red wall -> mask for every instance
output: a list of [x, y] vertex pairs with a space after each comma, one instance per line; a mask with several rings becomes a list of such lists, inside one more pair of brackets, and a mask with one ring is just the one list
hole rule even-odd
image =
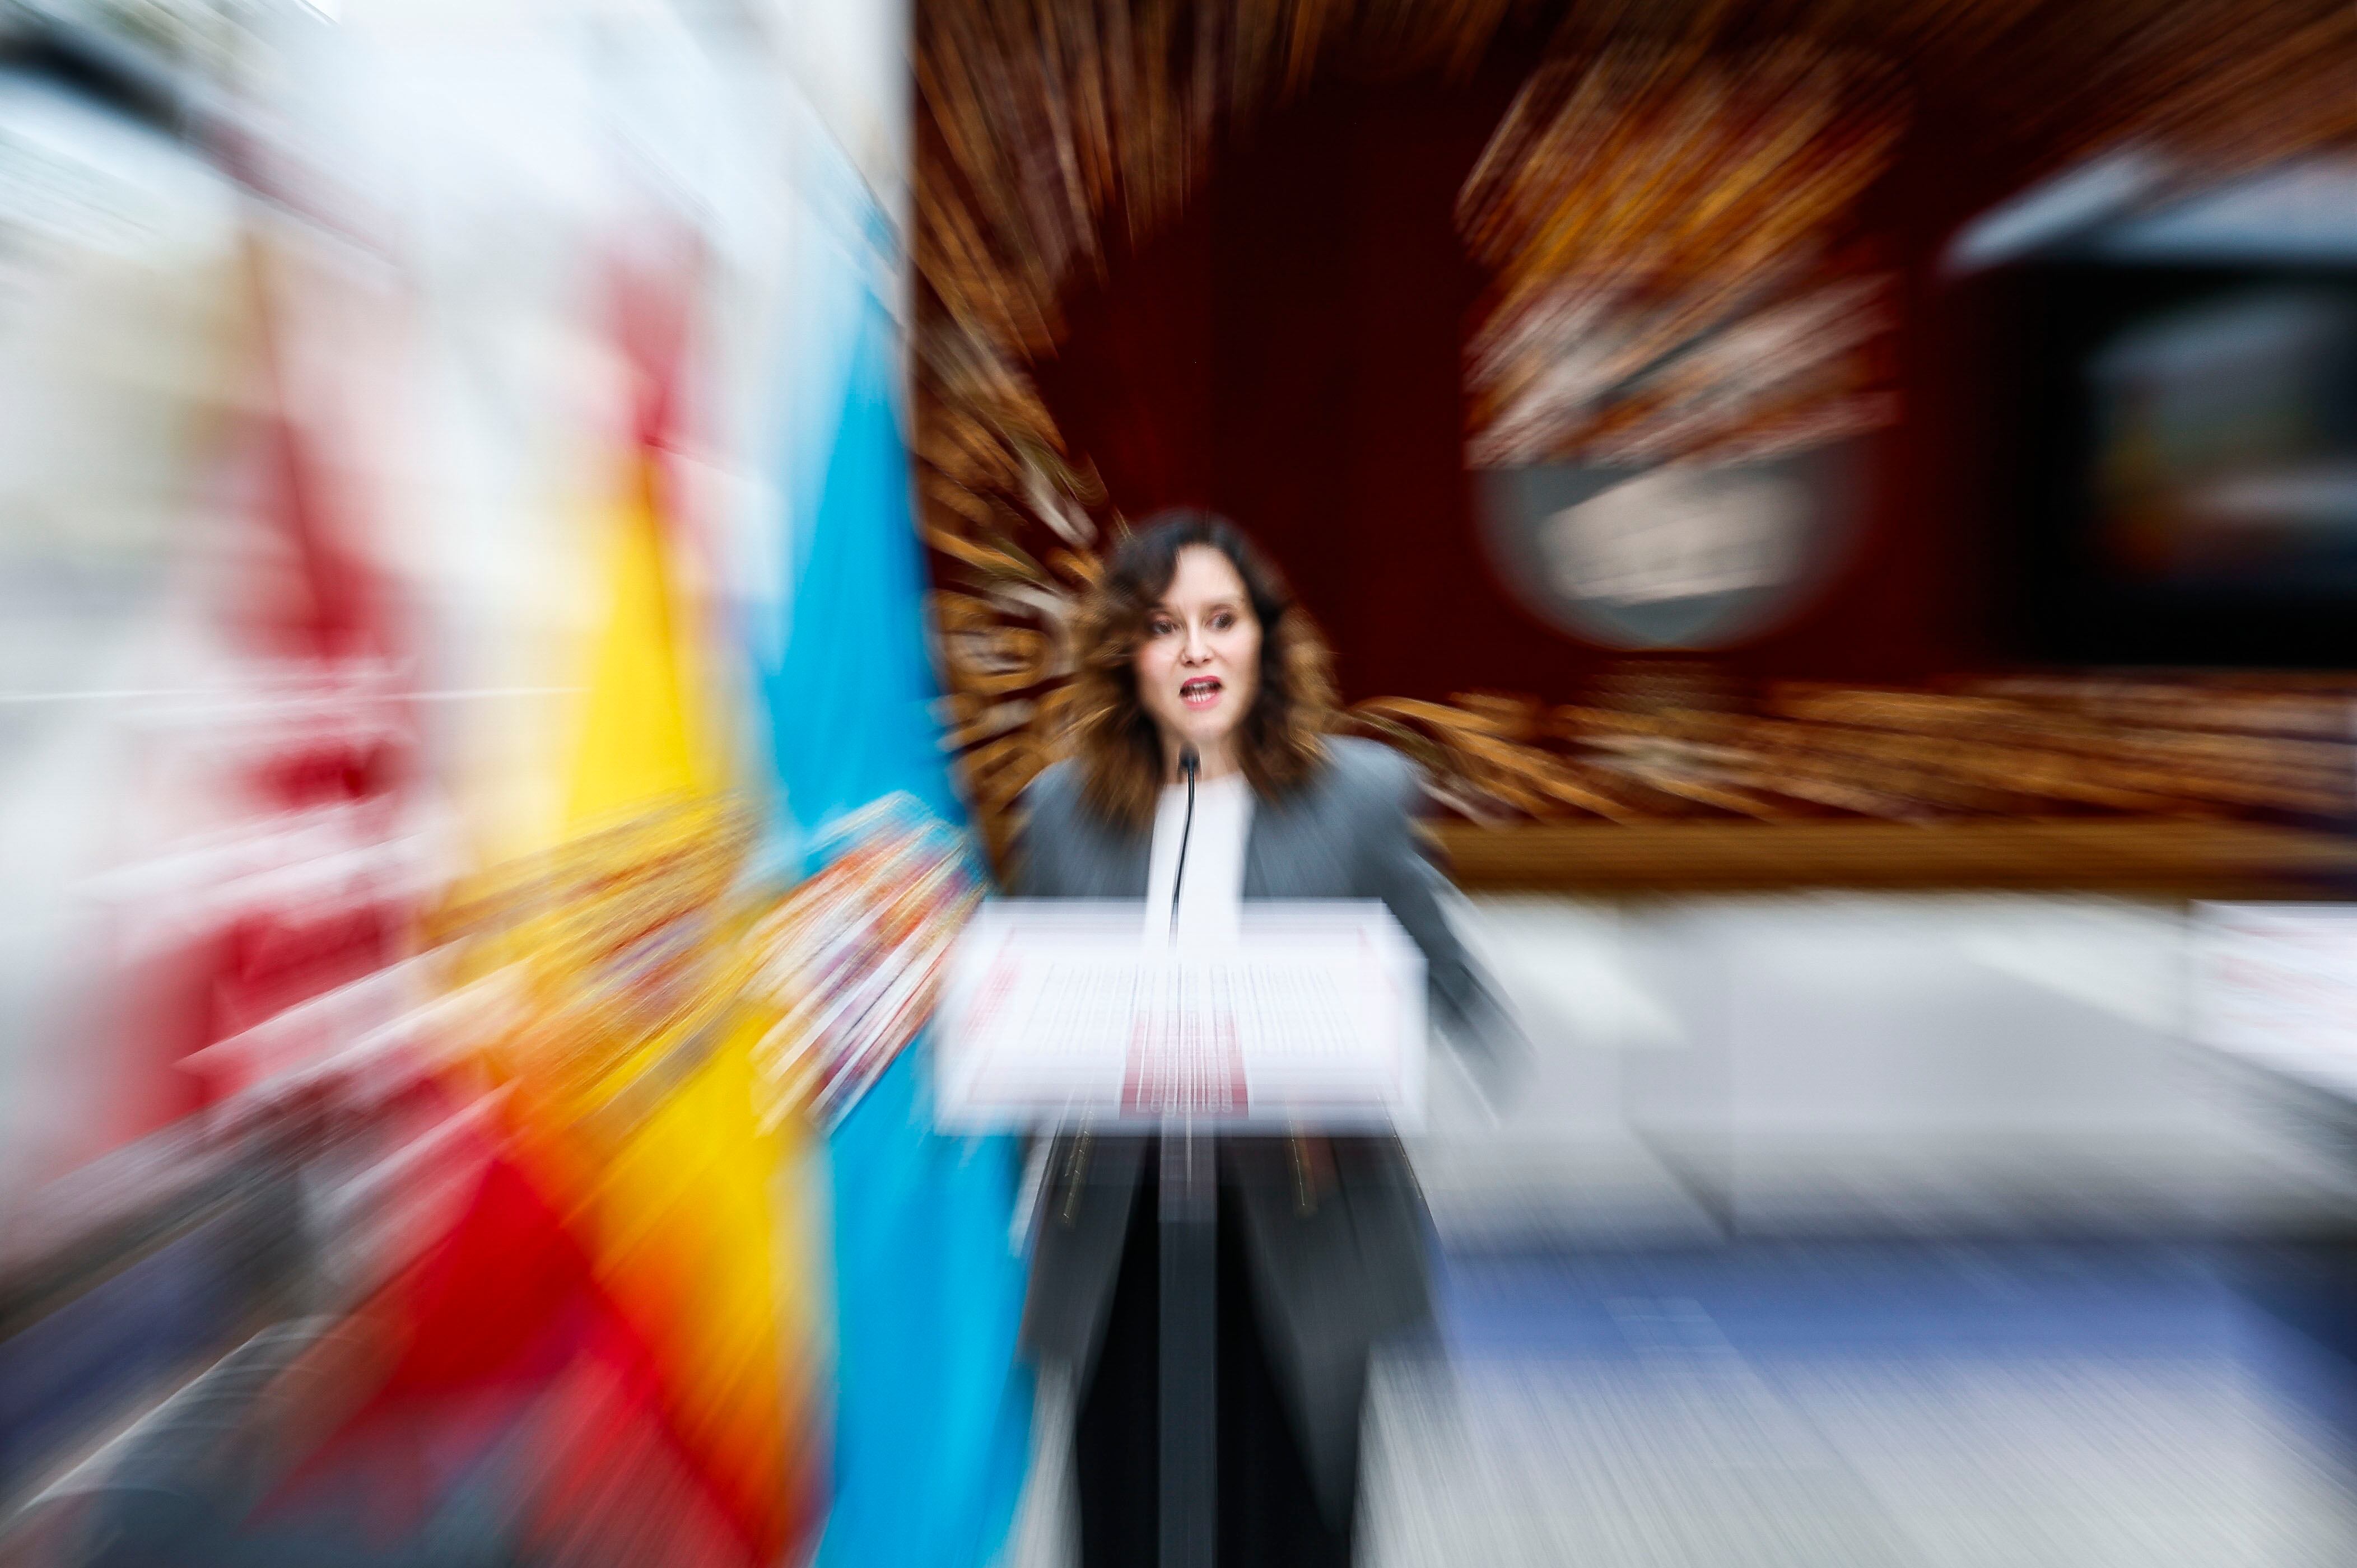
[[[1069, 297], [1068, 344], [1040, 372], [1044, 392], [1068, 439], [1096, 461], [1115, 505], [1133, 519], [1174, 501], [1205, 502], [1234, 516], [1270, 547], [1337, 645], [1345, 694], [1437, 696], [1478, 688], [1566, 697], [1621, 656], [1555, 631], [1520, 607], [1495, 579], [1477, 537], [1474, 478], [1462, 466], [1461, 343], [1481, 277], [1463, 254], [1452, 223], [1457, 190], [1531, 62], [1503, 60], [1469, 86], [1322, 84], [1226, 147], [1182, 220]], [[1930, 263], [1950, 231], [2005, 185], [1967, 106], [1923, 104], [1900, 164], [1867, 199], [1868, 244], [1908, 274], [1900, 341], [1907, 415], [1877, 443], [1869, 521], [1837, 575], [1793, 621], [1715, 660], [1735, 675], [1903, 682], [1991, 661], [1995, 644], [1985, 615], [1986, 508], [1970, 431], [1987, 395], [1972, 369], [1974, 328], [1934, 280]]]

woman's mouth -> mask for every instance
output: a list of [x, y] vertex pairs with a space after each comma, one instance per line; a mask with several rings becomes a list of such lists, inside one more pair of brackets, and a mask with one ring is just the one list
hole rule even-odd
[[1179, 693], [1182, 703], [1190, 709], [1205, 709], [1213, 705], [1219, 701], [1223, 690], [1222, 682], [1216, 678], [1204, 677], [1193, 679], [1182, 683]]

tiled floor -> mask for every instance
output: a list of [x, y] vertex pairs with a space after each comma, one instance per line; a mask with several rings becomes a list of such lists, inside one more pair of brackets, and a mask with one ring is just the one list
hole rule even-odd
[[2157, 1360], [1827, 1361], [1784, 1367], [1722, 1352], [1609, 1361], [1571, 1359], [1395, 1364], [1375, 1395], [1364, 1525], [1371, 1563], [1676, 1565], [1680, 1568], [2074, 1568], [2347, 1563], [2357, 1542], [2357, 1512], [2326, 1451], [2294, 1430], [2252, 1382], [2228, 1367]]
[[[2317, 1568], [2357, 1561], [2357, 1500], [2335, 1424], [2344, 1412], [2343, 1365], [2253, 1306], [2203, 1253], [2161, 1246], [1740, 1247], [1683, 1252], [1457, 1258], [1447, 1271], [1443, 1339], [1385, 1362], [1371, 1396], [1361, 1560], [1385, 1568], [1577, 1564], [1584, 1568]], [[1051, 1484], [1030, 1516], [1017, 1561], [1041, 1568], [1064, 1560]]]
[[2328, 1565], [2357, 1560], [2357, 1502], [2331, 1423], [2340, 1364], [2249, 1305], [2202, 1254], [2168, 1247], [1784, 1247], [1579, 1258], [1458, 1259], [1448, 1273], [1447, 1345], [1386, 1365], [1372, 1399], [1364, 1520], [1368, 1562], [1720, 1568], [1982, 1568]]

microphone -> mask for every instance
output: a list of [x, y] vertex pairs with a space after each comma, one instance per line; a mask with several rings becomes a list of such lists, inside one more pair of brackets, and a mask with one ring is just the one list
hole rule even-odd
[[1187, 804], [1174, 876], [1169, 925], [1171, 940], [1175, 942], [1178, 931], [1179, 900], [1196, 800], [1196, 787], [1200, 766], [1199, 753], [1192, 745], [1181, 746], [1178, 762], [1187, 785]]

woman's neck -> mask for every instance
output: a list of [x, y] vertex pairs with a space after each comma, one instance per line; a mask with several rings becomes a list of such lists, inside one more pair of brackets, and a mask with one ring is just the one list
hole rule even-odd
[[[1241, 771], [1241, 765], [1232, 746], [1222, 742], [1198, 748], [1199, 764], [1196, 776], [1199, 782], [1206, 782], [1237, 774]], [[1166, 736], [1165, 740], [1165, 784], [1181, 783], [1185, 780], [1179, 760], [1184, 745]]]

